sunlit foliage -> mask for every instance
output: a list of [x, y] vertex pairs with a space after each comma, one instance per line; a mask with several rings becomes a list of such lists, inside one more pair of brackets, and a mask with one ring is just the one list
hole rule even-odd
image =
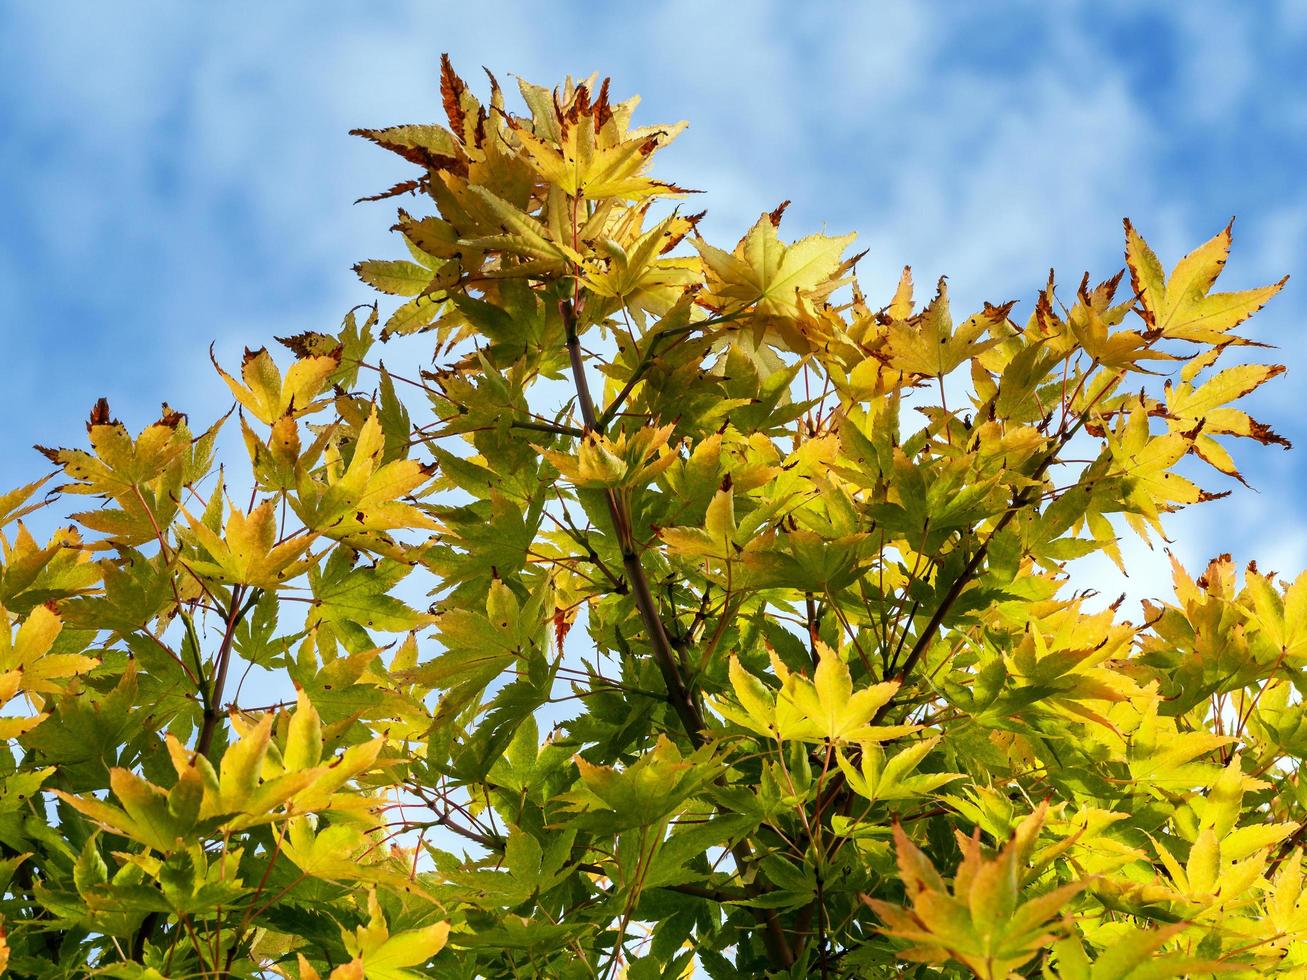
[[[651, 164], [684, 125], [641, 127], [598, 79], [481, 98], [442, 61], [444, 122], [358, 131], [416, 167], [410, 178], [367, 200], [393, 214], [398, 255], [359, 262], [357, 276], [392, 299], [348, 313], [340, 330], [300, 334], [216, 368], [236, 399], [232, 414], [197, 426], [174, 408], [137, 434], [97, 403], [77, 448], [42, 449], [58, 471], [1, 497], [0, 832], [4, 935], [0, 958], [12, 976], [446, 978], [1054, 977], [1307, 976], [1307, 904], [1302, 865], [1307, 796], [1298, 768], [1307, 750], [1307, 585], [1220, 557], [1132, 615], [1077, 586], [1078, 559], [1100, 552], [1121, 565], [1124, 535], [1161, 543], [1168, 514], [1240, 488], [1239, 452], [1287, 442], [1240, 408], [1241, 399], [1281, 372], [1235, 331], [1281, 287], [1218, 291], [1232, 236], [1229, 226], [1168, 269], [1127, 221], [1123, 272], [1061, 288], [1051, 277], [1022, 308], [1006, 297], [955, 318], [943, 281], [923, 303], [906, 268], [893, 296], [864, 295], [852, 234], [788, 239], [779, 205], [726, 248], [703, 240], [689, 190], [656, 176]], [[430, 341], [422, 367], [391, 375], [373, 344], [416, 333]], [[41, 544], [23, 520], [61, 506], [71, 523]], [[223, 424], [249, 458], [215, 461]]]

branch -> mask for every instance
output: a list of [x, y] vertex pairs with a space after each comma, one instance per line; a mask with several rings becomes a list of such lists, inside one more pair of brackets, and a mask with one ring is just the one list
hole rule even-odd
[[[623, 497], [610, 488], [605, 493], [605, 500], [622, 555], [624, 572], [631, 589], [635, 603], [651, 645], [654, 657], [668, 691], [668, 699], [692, 744], [697, 748], [703, 744], [704, 718], [681, 673], [672, 647], [656, 607], [648, 580], [636, 550], [629, 509]], [[586, 428], [599, 433], [599, 423], [585, 374], [583, 357], [578, 337], [575, 310], [570, 302], [563, 300], [559, 305], [565, 327], [567, 344], [579, 405]]]
[[[919, 635], [902, 666], [896, 673], [899, 682], [905, 681], [930, 646], [954, 604], [975, 576], [987, 553], [989, 545], [1006, 527], [1019, 512], [1039, 497], [1032, 486], [1014, 496], [1012, 503], [954, 580]], [[1061, 435], [1055, 445], [1045, 456], [1030, 476], [1032, 483], [1037, 484], [1065, 446], [1080, 430], [1088, 418], [1083, 414], [1075, 425]], [[877, 711], [869, 724], [878, 724], [897, 703], [896, 699], [889, 699]]]
[[235, 585], [233, 589], [229, 614], [221, 643], [217, 653], [215, 675], [206, 704], [202, 728], [197, 742], [196, 751], [202, 755], [207, 755], [218, 723], [221, 718], [221, 700], [229, 667], [236, 628], [262, 594], [260, 589], [252, 589], [248, 599], [242, 606], [241, 601], [244, 596], [243, 586]]
[[811, 591], [805, 593], [806, 626], [808, 635], [809, 650], [814, 669], [819, 665], [819, 657], [817, 645], [820, 638], [819, 633], [819, 620], [817, 608]]
[[1288, 838], [1286, 838], [1265, 872], [1266, 879], [1270, 880], [1280, 865], [1292, 852], [1294, 848], [1300, 845], [1307, 834], [1307, 820], [1304, 820]]
[[[213, 684], [206, 689], [202, 671], [199, 677], [199, 691], [203, 704], [203, 722], [196, 746], [196, 753], [207, 756], [221, 716], [221, 701], [230, 662], [236, 628], [263, 593], [260, 589], [252, 589], [248, 599], [242, 606], [244, 593], [242, 585], [233, 585], [230, 608], [222, 639], [216, 657], [216, 667]], [[142, 921], [131, 944], [131, 960], [140, 961], [144, 953], [146, 942], [159, 926], [163, 917], [163, 913], [149, 912]], [[190, 632], [198, 667], [199, 646], [192, 622], [186, 616], [186, 622]]]
[[[629, 508], [622, 495], [611, 489], [604, 494], [608, 510], [621, 549], [624, 570], [668, 693], [668, 699], [690, 741], [696, 748], [704, 744], [705, 722], [698, 705], [686, 684], [654, 601], [648, 579], [636, 551]], [[579, 341], [575, 308], [569, 300], [560, 300], [559, 307], [565, 328], [566, 340], [579, 405], [586, 428], [595, 433], [602, 432], [585, 373], [583, 357]], [[758, 909], [757, 913], [765, 928], [767, 947], [780, 965], [787, 967], [794, 963], [795, 957], [775, 909]], [[739, 841], [730, 849], [742, 876], [754, 853], [746, 841]], [[761, 887], [754, 880], [745, 886], [751, 897], [759, 893]]]
[[510, 428], [537, 431], [559, 436], [579, 437], [584, 435], [584, 431], [573, 426], [562, 425], [522, 420], [515, 420], [510, 423]]
[[658, 331], [650, 340], [646, 349], [637, 362], [631, 376], [611, 402], [597, 418], [592, 428], [601, 434], [612, 421], [627, 398], [654, 363], [658, 347], [665, 340], [685, 335], [695, 330], [733, 321], [745, 313], [747, 309], [741, 309], [733, 313]]

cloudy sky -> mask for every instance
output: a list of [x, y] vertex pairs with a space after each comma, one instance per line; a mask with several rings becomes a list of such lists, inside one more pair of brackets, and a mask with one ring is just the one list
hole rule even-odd
[[[614, 76], [614, 92], [643, 94], [642, 122], [690, 119], [691, 129], [663, 156], [665, 177], [706, 190], [709, 236], [730, 244], [758, 213], [789, 197], [788, 231], [861, 232], [864, 285], [880, 296], [906, 262], [924, 283], [947, 272], [959, 310], [987, 299], [1029, 298], [1053, 265], [1067, 281], [1113, 274], [1121, 265], [1120, 217], [1129, 215], [1169, 263], [1238, 214], [1229, 288], [1297, 277], [1251, 329], [1289, 365], [1288, 377], [1257, 400], [1255, 414], [1307, 448], [1307, 422], [1300, 393], [1307, 378], [1307, 169], [1307, 2], [830, 3], [374, 3], [78, 4], [14, 0], [0, 11], [0, 331], [7, 377], [0, 387], [0, 485], [8, 487], [45, 470], [30, 444], [78, 441], [89, 404], [103, 394], [133, 429], [153, 419], [164, 399], [202, 421], [224, 411], [229, 397], [204, 353], [211, 342], [228, 362], [277, 335], [333, 327], [347, 308], [372, 297], [348, 269], [359, 258], [394, 255], [386, 206], [350, 203], [389, 184], [402, 172], [382, 152], [346, 135], [348, 128], [434, 120], [439, 107], [434, 68], [442, 50], [471, 78], [481, 67], [546, 83], [595, 71]], [[1191, 565], [1225, 549], [1288, 573], [1307, 565], [1307, 456], [1248, 447], [1246, 471], [1261, 493], [1242, 492], [1173, 521], [1177, 551]], [[1160, 555], [1142, 564], [1133, 588], [1165, 591]]]

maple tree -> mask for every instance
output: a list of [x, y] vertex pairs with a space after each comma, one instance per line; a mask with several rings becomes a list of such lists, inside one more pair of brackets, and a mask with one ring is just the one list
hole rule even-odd
[[[134, 437], [101, 400], [90, 413], [87, 448], [42, 449], [57, 472], [0, 497], [0, 680], [3, 967], [16, 976], [369, 978], [476, 977], [1040, 976], [1069, 980], [1207, 976], [1307, 976], [1307, 901], [1302, 866], [1307, 790], [1298, 770], [1307, 748], [1307, 575], [1290, 583], [1222, 555], [1197, 576], [1176, 565], [1172, 597], [1145, 602], [1140, 623], [1076, 588], [1076, 559], [1102, 552], [1121, 565], [1120, 535], [1159, 540], [1167, 514], [1223, 494], [1238, 476], [1236, 444], [1288, 444], [1238, 403], [1284, 368], [1234, 360], [1251, 343], [1232, 332], [1281, 288], [1214, 292], [1232, 242], [1229, 226], [1168, 271], [1127, 221], [1124, 275], [1059, 291], [1051, 277], [1022, 319], [1008, 301], [955, 321], [944, 284], [921, 306], [908, 270], [883, 306], [859, 289], [852, 235], [785, 240], [781, 207], [764, 214], [729, 251], [704, 241], [681, 187], [652, 176], [651, 161], [683, 126], [633, 127], [636, 100], [613, 102], [607, 80], [520, 87], [525, 111], [512, 110], [493, 77], [485, 103], [442, 61], [446, 122], [358, 131], [418, 167], [413, 177], [368, 200], [404, 199], [394, 227], [410, 258], [361, 261], [358, 277], [400, 303], [356, 308], [336, 333], [305, 332], [216, 369], [233, 394], [250, 468], [215, 464], [219, 421], [200, 430], [172, 408]], [[432, 367], [400, 378], [375, 361], [374, 342], [419, 332], [430, 340]], [[23, 523], [34, 510], [85, 499], [44, 545]], [[242, 683], [250, 670], [279, 699], [255, 706]]]

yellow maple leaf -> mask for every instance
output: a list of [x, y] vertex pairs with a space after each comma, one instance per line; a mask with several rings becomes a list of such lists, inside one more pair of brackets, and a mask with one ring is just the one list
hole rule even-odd
[[317, 535], [313, 532], [299, 534], [277, 543], [277, 521], [274, 501], [270, 497], [247, 514], [232, 507], [222, 536], [216, 533], [206, 524], [183, 510], [191, 524], [185, 533], [208, 557], [184, 557], [184, 562], [191, 571], [199, 575], [234, 584], [242, 584], [262, 588], [273, 588], [302, 571], [306, 564], [304, 556]]
[[1244, 364], [1222, 370], [1196, 389], [1187, 379], [1175, 384], [1168, 381], [1165, 390], [1165, 413], [1172, 432], [1193, 433], [1193, 447], [1196, 454], [1226, 475], [1240, 477], [1230, 453], [1212, 437], [1221, 434], [1250, 438], [1267, 445], [1274, 443], [1290, 449], [1290, 443], [1267, 426], [1253, 419], [1245, 412], [1228, 404], [1250, 393], [1285, 370], [1283, 365]]
[[787, 343], [801, 345], [801, 336], [792, 324], [804, 314], [804, 305], [822, 302], [846, 281], [845, 276], [854, 260], [842, 261], [842, 256], [857, 234], [834, 237], [816, 234], [788, 244], [782, 242], [778, 236], [779, 210], [770, 214], [764, 213], [729, 254], [696, 238], [694, 243], [704, 263], [708, 287], [700, 300], [705, 306], [727, 312], [749, 308], [760, 318], [759, 326], [776, 328]]
[[[8, 622], [8, 613], [0, 606], [0, 707], [6, 707], [11, 700], [24, 694], [40, 708], [44, 700], [42, 696], [61, 692], [69, 679], [85, 673], [98, 665], [95, 659], [78, 654], [50, 653], [62, 628], [62, 623], [58, 615], [46, 606], [36, 606], [13, 633]], [[0, 718], [0, 737], [11, 739], [29, 731], [45, 719], [43, 713], [32, 717], [13, 715], [8, 711], [6, 717]]]
[[1246, 575], [1246, 594], [1251, 600], [1253, 617], [1251, 625], [1292, 664], [1299, 664], [1307, 659], [1307, 572], [1302, 573], [1292, 584], [1282, 591], [1276, 588], [1270, 578], [1250, 569]]
[[577, 487], [598, 488], [617, 488], [643, 485], [661, 474], [677, 461], [676, 451], [667, 444], [676, 426], [667, 425], [659, 427], [645, 427], [633, 433], [620, 432], [614, 439], [589, 431], [579, 443], [574, 454], [557, 450], [541, 449], [542, 454], [560, 473]]
[[590, 82], [574, 86], [566, 103], [546, 117], [548, 123], [533, 133], [518, 125], [513, 135], [540, 178], [573, 198], [595, 200], [610, 198], [633, 200], [686, 192], [645, 175], [652, 153], [671, 142], [688, 125], [684, 122], [656, 129], [627, 130], [627, 123], [638, 99], [616, 107], [610, 105], [606, 80], [592, 103]]
[[1061, 909], [1086, 886], [1084, 881], [1071, 882], [1028, 897], [1024, 894], [1032, 851], [1048, 810], [1046, 801], [1019, 825], [1013, 837], [991, 859], [984, 854], [978, 832], [970, 837], [956, 832], [963, 857], [951, 886], [896, 822], [894, 832], [899, 874], [906, 891], [906, 906], [864, 897], [863, 901], [884, 920], [883, 933], [909, 943], [900, 955], [907, 959], [925, 962], [961, 961], [981, 980], [1004, 980], [1067, 929], [1057, 918]]
[[1191, 444], [1182, 434], [1174, 433], [1157, 436], [1150, 435], [1147, 414], [1141, 407], [1131, 411], [1115, 432], [1108, 430], [1105, 435], [1115, 470], [1124, 480], [1126, 501], [1131, 509], [1126, 515], [1131, 524], [1144, 534], [1141, 518], [1161, 533], [1160, 515], [1174, 510], [1181, 506], [1215, 498], [1217, 494], [1208, 493], [1171, 469], [1190, 451]]
[[1134, 290], [1139, 295], [1144, 321], [1167, 338], [1214, 344], [1225, 343], [1245, 344], [1247, 340], [1230, 335], [1229, 331], [1259, 310], [1282, 288], [1288, 276], [1274, 284], [1237, 292], [1213, 294], [1209, 292], [1226, 264], [1232, 239], [1232, 221], [1219, 233], [1181, 259], [1167, 278], [1155, 253], [1126, 218], [1126, 257]]
[[775, 695], [759, 680], [743, 668], [735, 656], [730, 659], [729, 674], [738, 703], [715, 698], [713, 705], [724, 717], [758, 734], [779, 739], [835, 744], [885, 741], [921, 729], [919, 725], [874, 726], [870, 722], [900, 687], [897, 681], [883, 682], [855, 691], [848, 667], [834, 650], [818, 642], [819, 661], [812, 679], [790, 671], [773, 654], [772, 665], [783, 686]]
[[101, 397], [91, 411], [87, 427], [91, 453], [78, 449], [37, 447], [48, 459], [60, 466], [73, 482], [59, 488], [62, 493], [104, 497], [115, 504], [72, 515], [80, 524], [108, 535], [111, 541], [135, 546], [153, 539], [175, 516], [181, 488], [203, 474], [207, 467], [218, 425], [193, 442], [184, 414], [163, 406], [162, 417], [133, 438], [121, 422], [111, 417], [108, 401]]
[[386, 440], [375, 406], [359, 430], [347, 466], [334, 446], [328, 454], [325, 482], [306, 476], [299, 481], [298, 494], [290, 499], [291, 506], [307, 527], [335, 539], [355, 541], [373, 547], [384, 547], [386, 531], [408, 528], [438, 529], [436, 523], [415, 506], [402, 500], [430, 479], [433, 469], [414, 460], [405, 458], [382, 462]]
[[253, 351], [246, 348], [240, 372], [244, 383], [235, 379], [219, 365], [211, 349], [210, 354], [214, 366], [240, 404], [262, 422], [269, 425], [288, 413], [298, 416], [313, 411], [323, 403], [314, 401], [326, 386], [328, 379], [340, 366], [340, 350], [327, 355], [313, 355], [299, 358], [288, 370], [284, 378], [266, 347]]
[[[1012, 304], [996, 307], [987, 305], [984, 311], [969, 318], [955, 329], [950, 314], [946, 281], [940, 278], [935, 298], [919, 315], [906, 319], [893, 319], [888, 326], [886, 349], [882, 356], [891, 369], [910, 374], [934, 377], [946, 376], [965, 361], [984, 352], [1005, 338], [995, 330], [1005, 323]], [[901, 307], [903, 301], [896, 299], [895, 306]]]
[[347, 951], [362, 964], [362, 975], [369, 980], [416, 980], [425, 975], [407, 968], [419, 966], [438, 953], [447, 943], [450, 927], [448, 922], [437, 922], [422, 928], [391, 934], [375, 892], [371, 890], [368, 897], [369, 922], [351, 932], [342, 930], [342, 937]]

